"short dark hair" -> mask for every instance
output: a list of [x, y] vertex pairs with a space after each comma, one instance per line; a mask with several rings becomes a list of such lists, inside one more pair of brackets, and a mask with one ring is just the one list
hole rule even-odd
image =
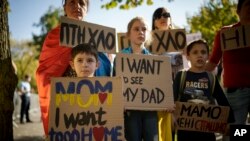
[[191, 50], [195, 44], [204, 44], [207, 50], [207, 51], [209, 55], [209, 47], [207, 43], [204, 39], [197, 39], [199, 40], [195, 40], [191, 42], [187, 45], [186, 50], [187, 55], [189, 55], [189, 54]]
[[27, 74], [25, 74], [24, 79], [26, 80], [30, 78], [31, 77]]
[[81, 44], [76, 45], [78, 46], [73, 47], [73, 49], [71, 51], [71, 57], [73, 61], [74, 59], [76, 56], [76, 55], [80, 53], [84, 53], [92, 55], [95, 57], [96, 61], [98, 61], [98, 52], [96, 46], [95, 46], [88, 44], [85, 43]]

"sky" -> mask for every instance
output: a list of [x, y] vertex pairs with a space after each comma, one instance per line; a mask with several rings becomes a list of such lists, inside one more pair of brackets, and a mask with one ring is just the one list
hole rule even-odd
[[[85, 19], [88, 22], [110, 27], [116, 28], [116, 32], [126, 32], [128, 22], [133, 18], [137, 16], [143, 16], [147, 22], [150, 30], [151, 28], [152, 16], [154, 11], [159, 7], [166, 7], [171, 14], [172, 19], [174, 24], [181, 28], [187, 27], [187, 16], [192, 16], [198, 14], [200, 8], [205, 2], [205, 0], [175, 0], [169, 3], [168, 0], [154, 0], [154, 4], [151, 6], [146, 5], [146, 3], [139, 7], [128, 10], [120, 10], [118, 7], [114, 9], [107, 10], [101, 8], [101, 5], [111, 0], [90, 0], [90, 7], [87, 15]], [[50, 6], [57, 8], [62, 6], [62, 0], [9, 0], [11, 12], [10, 10], [9, 15], [9, 26], [11, 34], [11, 38], [18, 40], [32, 40], [32, 33], [36, 34], [40, 34], [40, 28], [34, 26], [35, 23], [39, 23], [40, 18], [47, 12]]]

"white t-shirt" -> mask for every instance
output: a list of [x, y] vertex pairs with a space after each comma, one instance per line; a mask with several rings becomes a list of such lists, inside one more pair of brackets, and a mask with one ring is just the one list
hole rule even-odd
[[24, 92], [22, 91], [27, 91], [27, 96], [30, 96], [31, 94], [31, 87], [30, 83], [26, 81], [22, 81], [20, 85], [21, 91]]

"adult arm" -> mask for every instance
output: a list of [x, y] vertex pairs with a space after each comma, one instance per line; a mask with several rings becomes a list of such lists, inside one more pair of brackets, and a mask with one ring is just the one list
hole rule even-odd
[[49, 113], [50, 91], [50, 82], [52, 77], [60, 77], [65, 71], [69, 64], [71, 48], [63, 47], [59, 45], [60, 27], [57, 27], [48, 33], [43, 45], [39, 60], [39, 64], [38, 68], [36, 72], [36, 78], [38, 90], [40, 106], [41, 110], [41, 115], [43, 123], [44, 129], [45, 134], [48, 135], [48, 127]]

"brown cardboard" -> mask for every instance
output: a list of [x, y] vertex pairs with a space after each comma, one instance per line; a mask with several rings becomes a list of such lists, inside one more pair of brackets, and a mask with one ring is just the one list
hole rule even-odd
[[73, 47], [81, 43], [89, 43], [96, 46], [100, 52], [115, 53], [116, 53], [116, 32], [115, 28], [108, 27], [87, 22], [83, 21], [76, 20], [64, 17], [61, 17], [60, 44], [62, 46], [66, 46]]
[[153, 39], [152, 44], [149, 48], [150, 51], [155, 54], [161, 54], [167, 52], [176, 52], [181, 51], [185, 48], [186, 44], [186, 36], [185, 29], [170, 29], [172, 30], [159, 31], [161, 30], [156, 30], [152, 32]]
[[[116, 75], [123, 77], [124, 85], [124, 89], [123, 93], [125, 102], [125, 109], [148, 110], [167, 110], [165, 109], [170, 108], [174, 105], [173, 98], [172, 80], [171, 71], [171, 67], [170, 58], [166, 56], [143, 55], [131, 54], [126, 54], [118, 53], [116, 59]], [[128, 68], [132, 68], [134, 65], [133, 70]]]
[[[110, 77], [81, 78], [72, 78], [61, 77], [57, 78], [52, 78], [51, 87], [51, 93], [49, 117], [49, 140], [82, 140], [83, 137], [85, 140], [94, 141], [100, 141], [107, 137], [107, 140], [111, 141], [111, 138], [118, 140], [124, 140], [124, 122], [123, 115], [124, 109], [122, 91], [122, 82], [121, 78], [117, 77], [110, 78]], [[65, 139], [64, 136], [68, 137]], [[69, 139], [69, 134], [71, 137]]]
[[[146, 47], [151, 53], [156, 54], [161, 54], [169, 52], [179, 52], [183, 50], [186, 45], [186, 34], [184, 29], [171, 29], [173, 30], [157, 31], [153, 31], [151, 32], [152, 36], [152, 44]], [[117, 34], [118, 38], [118, 48], [119, 52], [123, 49], [128, 47], [130, 45], [129, 41], [126, 36], [126, 33], [119, 33]]]
[[228, 116], [229, 114], [229, 107], [224, 106], [212, 105], [197, 104], [185, 102], [176, 102], [175, 118], [177, 125], [177, 129], [182, 130], [196, 131], [207, 132], [215, 132], [224, 133], [226, 129]]
[[130, 43], [126, 35], [126, 33], [117, 33], [118, 43], [118, 50], [119, 52], [125, 48], [129, 47], [130, 45]]
[[247, 47], [250, 47], [250, 25], [243, 25], [245, 26], [241, 26], [227, 29], [221, 30], [220, 36], [221, 42], [221, 47], [222, 51], [226, 51], [230, 50], [239, 49]]

